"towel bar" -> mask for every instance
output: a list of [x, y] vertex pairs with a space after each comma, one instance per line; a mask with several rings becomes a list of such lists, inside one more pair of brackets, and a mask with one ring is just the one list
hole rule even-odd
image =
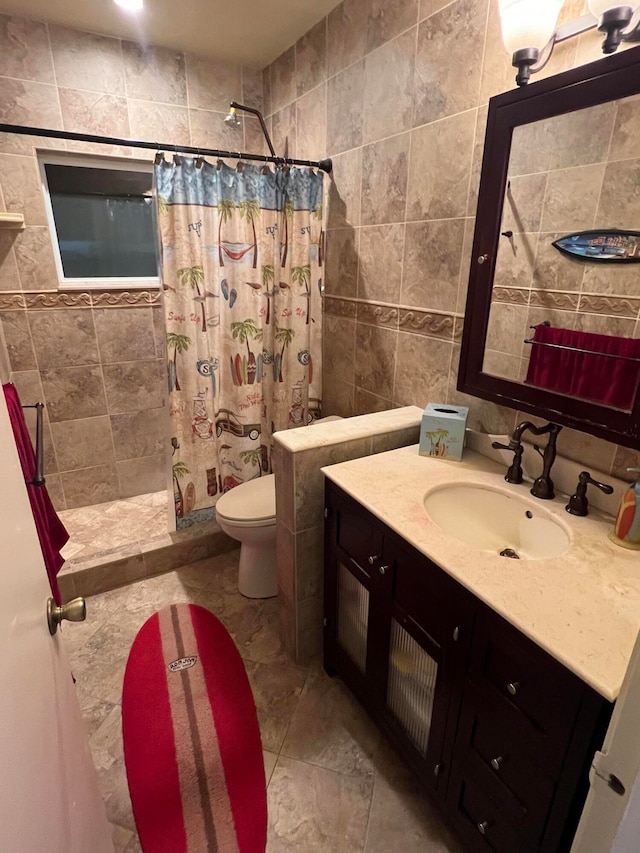
[[36, 408], [36, 447], [35, 451], [36, 459], [36, 469], [35, 474], [32, 480], [26, 481], [26, 485], [33, 485], [39, 487], [45, 485], [46, 480], [43, 475], [44, 459], [43, 440], [44, 436], [43, 429], [43, 416], [44, 404], [40, 402], [30, 405], [22, 405], [23, 409]]
[[640, 358], [612, 353], [601, 352], [574, 347], [567, 345], [557, 344], [549, 342], [537, 341], [533, 339], [525, 339], [523, 343], [532, 345], [548, 347], [571, 351], [577, 353], [612, 358], [634, 362], [640, 362]]

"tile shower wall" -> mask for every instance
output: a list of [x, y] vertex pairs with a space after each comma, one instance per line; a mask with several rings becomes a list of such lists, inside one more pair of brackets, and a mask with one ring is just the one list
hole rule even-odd
[[[276, 151], [307, 158], [332, 156], [335, 169], [328, 188], [324, 374], [324, 412], [346, 416], [436, 400], [470, 405], [469, 425], [487, 432], [511, 431], [518, 413], [456, 392], [456, 380], [488, 100], [494, 95], [514, 87], [515, 72], [501, 42], [497, 0], [346, 0], [266, 68], [263, 74], [266, 108], [271, 117]], [[560, 453], [618, 476], [636, 453], [566, 429], [559, 440]], [[558, 46], [542, 77], [600, 58], [601, 35], [593, 32]], [[586, 12], [584, 0], [569, 0], [562, 13], [563, 22]], [[617, 330], [619, 319], [602, 315], [597, 324]]]
[[[59, 292], [34, 149], [51, 148], [116, 156], [151, 157], [151, 153], [133, 149], [0, 134], [0, 210], [24, 213], [26, 225], [24, 232], [0, 231], [0, 366], [4, 382], [11, 376], [25, 402], [45, 401], [47, 485], [58, 509], [94, 504], [165, 488], [166, 435], [164, 327], [158, 291], [121, 291]], [[163, 48], [156, 48], [0, 14], [0, 122], [197, 146], [263, 151], [264, 143], [257, 120], [252, 117], [237, 130], [222, 122], [232, 98], [262, 108], [262, 81], [260, 73]]]

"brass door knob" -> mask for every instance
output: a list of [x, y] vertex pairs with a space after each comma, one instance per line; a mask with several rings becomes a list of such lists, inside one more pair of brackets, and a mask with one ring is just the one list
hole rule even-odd
[[55, 635], [59, 624], [64, 620], [75, 622], [83, 622], [86, 618], [86, 603], [84, 598], [78, 597], [60, 606], [57, 606], [53, 598], [49, 598], [47, 604], [47, 620], [50, 634]]

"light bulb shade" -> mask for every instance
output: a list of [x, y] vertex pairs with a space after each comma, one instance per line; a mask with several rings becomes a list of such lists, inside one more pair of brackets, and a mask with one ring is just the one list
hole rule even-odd
[[116, 4], [127, 11], [132, 12], [137, 12], [142, 10], [143, 6], [143, 0], [113, 0]]
[[540, 51], [545, 46], [555, 31], [558, 17], [565, 0], [499, 0], [499, 7], [503, 39], [507, 51], [511, 54], [524, 48], [536, 48]]

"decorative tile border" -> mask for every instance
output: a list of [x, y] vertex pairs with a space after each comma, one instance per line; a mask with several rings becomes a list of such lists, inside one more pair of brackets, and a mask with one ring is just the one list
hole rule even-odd
[[357, 303], [352, 301], [325, 295], [323, 303], [324, 307], [324, 313], [336, 317], [349, 318], [356, 319]]
[[324, 301], [324, 313], [333, 316], [354, 319], [361, 323], [405, 331], [448, 340], [461, 338], [464, 318], [443, 312], [423, 310], [374, 302], [367, 302], [355, 299], [333, 297], [325, 294]]
[[638, 316], [638, 312], [640, 307], [640, 300], [635, 298], [630, 298], [611, 296], [606, 296], [591, 294], [583, 294], [580, 299], [580, 311], [590, 313], [622, 317], [626, 317], [634, 319]]
[[401, 309], [399, 320], [399, 330], [449, 340], [453, 339], [454, 325], [455, 319], [453, 315], [433, 312], [422, 311], [414, 309]]
[[357, 322], [362, 323], [396, 329], [398, 328], [398, 323], [399, 313], [397, 308], [369, 303], [357, 303]]
[[0, 311], [6, 311], [26, 308], [26, 304], [24, 294], [13, 292], [9, 293], [5, 292], [5, 293], [0, 292]]
[[530, 296], [530, 305], [533, 307], [544, 307], [553, 309], [578, 311], [579, 294], [573, 293], [555, 291], [537, 290], [532, 290]]
[[492, 293], [492, 303], [502, 303], [524, 305], [528, 305], [530, 291], [527, 289], [513, 288], [509, 288], [494, 286]]
[[146, 307], [150, 305], [159, 305], [161, 300], [161, 295], [159, 290], [147, 291], [143, 290], [137, 291], [104, 291], [100, 292], [96, 291], [91, 291], [92, 303], [94, 307]]
[[60, 308], [74, 308], [91, 307], [91, 299], [89, 293], [83, 292], [27, 292], [25, 295], [27, 309]]
[[136, 291], [106, 290], [104, 291], [48, 291], [0, 292], [0, 311], [24, 309], [100, 308], [139, 307], [159, 306], [161, 302], [161, 294], [159, 290], [144, 290]]

